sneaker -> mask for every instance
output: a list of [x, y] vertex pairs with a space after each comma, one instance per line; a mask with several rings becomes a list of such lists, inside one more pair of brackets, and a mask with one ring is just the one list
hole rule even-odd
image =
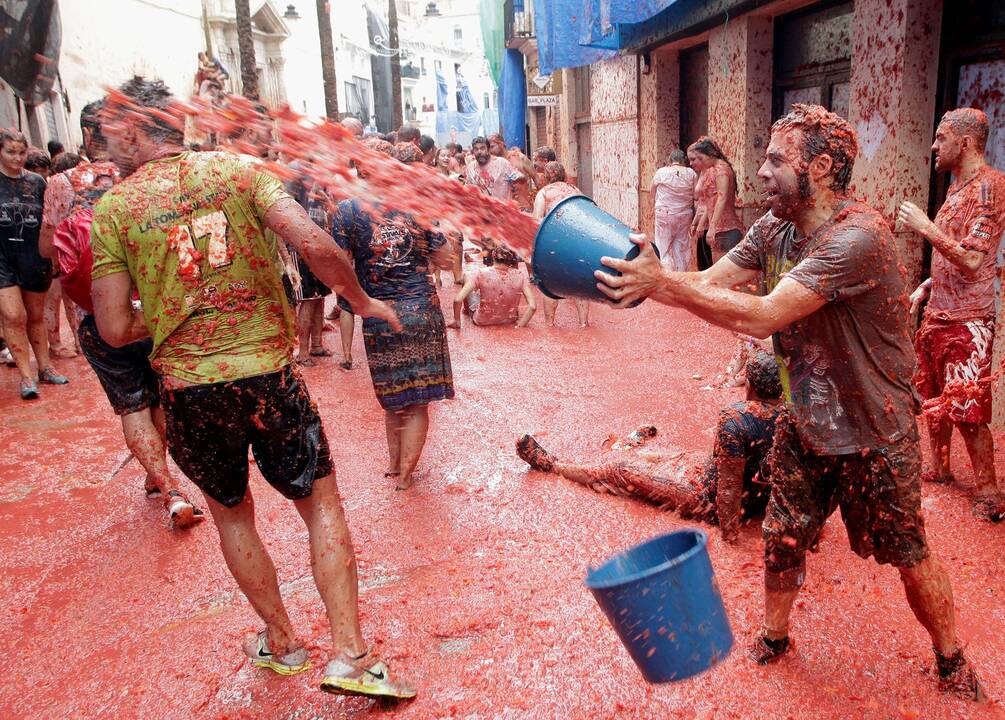
[[58, 385], [67, 384], [69, 381], [68, 377], [57, 374], [51, 367], [43, 369], [39, 373], [39, 382], [49, 384]]
[[194, 526], [205, 519], [205, 515], [203, 511], [193, 505], [177, 490], [172, 490], [167, 493], [168, 498], [172, 498], [168, 507], [168, 511], [172, 522], [175, 528], [182, 529]]
[[947, 657], [935, 651], [939, 691], [951, 693], [963, 698], [977, 702], [984, 702], [988, 698], [976, 673], [964, 656], [961, 649], [951, 656]]
[[3, 347], [0, 351], [0, 361], [10, 367], [14, 367], [16, 363], [8, 347]]
[[524, 435], [516, 442], [516, 448], [518, 456], [534, 469], [544, 472], [552, 472], [554, 468], [555, 458], [541, 447], [537, 441], [530, 435]]
[[364, 660], [366, 653], [356, 659], [341, 652], [338, 657], [328, 662], [320, 687], [323, 691], [335, 694], [357, 695], [403, 699], [410, 699], [416, 697], [416, 691], [406, 683], [392, 681], [386, 664], [380, 660], [367, 664]]
[[37, 399], [39, 396], [38, 388], [36, 383], [30, 379], [26, 378], [22, 378], [20, 385], [20, 396], [22, 400], [30, 400]]
[[748, 656], [758, 665], [766, 665], [775, 662], [788, 652], [793, 646], [788, 636], [778, 640], [773, 640], [769, 639], [762, 634], [759, 634], [748, 652]]
[[311, 667], [308, 652], [303, 647], [281, 656], [274, 656], [269, 650], [266, 630], [255, 634], [250, 634], [245, 637], [243, 644], [244, 651], [255, 667], [265, 668], [284, 676], [291, 676], [305, 671]]

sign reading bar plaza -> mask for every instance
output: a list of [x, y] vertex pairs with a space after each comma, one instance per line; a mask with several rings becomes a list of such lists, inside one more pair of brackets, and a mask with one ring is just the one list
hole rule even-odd
[[542, 75], [537, 66], [529, 66], [527, 69], [527, 90], [528, 100], [533, 96], [557, 96], [562, 94], [562, 76], [561, 72], [557, 72], [550, 75]]
[[528, 94], [527, 99], [527, 105], [530, 107], [557, 107], [560, 103], [560, 95], [532, 95]]

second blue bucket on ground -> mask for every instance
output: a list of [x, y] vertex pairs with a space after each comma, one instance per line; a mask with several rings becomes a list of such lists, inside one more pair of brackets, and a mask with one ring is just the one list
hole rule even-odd
[[571, 297], [595, 301], [610, 301], [596, 286], [598, 281], [593, 273], [598, 270], [614, 273], [611, 269], [601, 264], [600, 259], [605, 256], [630, 260], [636, 257], [641, 249], [629, 239], [631, 229], [601, 209], [588, 196], [574, 195], [559, 202], [542, 221], [536, 236], [532, 261], [534, 281], [546, 296], [556, 300]]
[[733, 636], [707, 551], [707, 536], [701, 530], [689, 529], [660, 536], [617, 555], [587, 574], [586, 583], [646, 680], [652, 684], [683, 680], [710, 668], [728, 655], [733, 644]]

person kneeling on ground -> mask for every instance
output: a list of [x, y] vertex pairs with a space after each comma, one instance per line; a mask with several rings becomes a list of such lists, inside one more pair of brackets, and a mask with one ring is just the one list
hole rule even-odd
[[[460, 329], [462, 309], [466, 300], [472, 307], [472, 321], [479, 326], [490, 325], [513, 324], [517, 327], [525, 327], [536, 312], [536, 301], [526, 275], [519, 267], [519, 258], [513, 251], [503, 247], [496, 247], [485, 256], [485, 267], [467, 274], [465, 283], [453, 301], [453, 320], [447, 327]], [[528, 304], [521, 315], [519, 309], [521, 295]]]
[[762, 351], [749, 360], [746, 367], [747, 400], [729, 406], [720, 413], [712, 456], [703, 462], [697, 462], [682, 451], [659, 453], [640, 449], [645, 441], [656, 434], [656, 427], [641, 428], [619, 446], [635, 448], [639, 462], [617, 462], [593, 466], [563, 463], [542, 448], [531, 435], [525, 435], [517, 441], [517, 453], [534, 469], [555, 473], [599, 491], [642, 498], [660, 505], [661, 509], [676, 510], [681, 516], [719, 525], [724, 539], [732, 543], [738, 538], [740, 520], [763, 515], [770, 495], [768, 455], [772, 445], [776, 420], [783, 408], [779, 369], [773, 357]]

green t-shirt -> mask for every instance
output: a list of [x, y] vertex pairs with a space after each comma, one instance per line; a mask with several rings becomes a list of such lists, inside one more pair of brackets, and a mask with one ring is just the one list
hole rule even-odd
[[262, 220], [270, 207], [286, 195], [280, 183], [248, 161], [226, 153], [187, 153], [148, 163], [106, 193], [96, 207], [91, 235], [94, 280], [118, 272], [128, 272], [142, 302], [145, 320], [153, 340], [152, 365], [157, 372], [196, 384], [230, 381], [279, 370], [291, 362], [296, 335], [293, 315], [281, 283], [282, 267], [274, 234], [266, 233]]

